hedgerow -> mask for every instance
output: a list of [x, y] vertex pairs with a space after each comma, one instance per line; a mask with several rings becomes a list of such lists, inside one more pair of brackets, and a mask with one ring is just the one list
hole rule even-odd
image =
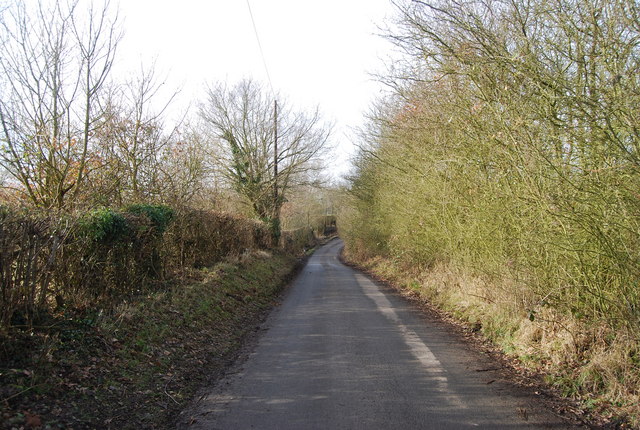
[[0, 327], [7, 328], [16, 324], [31, 326], [56, 311], [71, 307], [107, 309], [118, 303], [156, 288], [161, 288], [161, 282], [184, 268], [210, 266], [229, 256], [240, 255], [253, 249], [266, 249], [272, 247], [271, 236], [267, 226], [255, 221], [227, 214], [186, 208], [173, 209], [166, 206], [139, 204], [120, 209], [101, 208], [74, 215], [33, 210], [28, 211], [2, 206], [0, 212]]

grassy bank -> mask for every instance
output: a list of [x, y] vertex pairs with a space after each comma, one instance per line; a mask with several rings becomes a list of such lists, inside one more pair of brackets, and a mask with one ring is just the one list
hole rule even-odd
[[295, 271], [299, 261], [292, 256], [276, 252], [254, 251], [235, 258], [229, 258], [208, 268], [187, 270], [147, 296], [121, 303], [110, 313], [77, 310], [72, 313], [58, 313], [36, 327], [2, 333], [0, 341], [0, 360], [3, 364], [0, 374], [0, 429], [19, 428], [166, 428], [199, 388], [231, 359], [244, 338], [254, 330], [266, 311], [275, 304], [279, 293]]

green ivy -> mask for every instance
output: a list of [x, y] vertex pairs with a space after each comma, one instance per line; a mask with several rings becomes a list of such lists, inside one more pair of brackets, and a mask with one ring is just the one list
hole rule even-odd
[[108, 208], [101, 208], [90, 212], [80, 220], [80, 231], [95, 242], [108, 243], [116, 242], [126, 236], [130, 231], [127, 221], [123, 215]]
[[173, 218], [174, 214], [173, 209], [167, 206], [161, 205], [133, 204], [126, 208], [126, 212], [140, 216], [145, 216], [151, 221], [159, 234], [163, 234]]

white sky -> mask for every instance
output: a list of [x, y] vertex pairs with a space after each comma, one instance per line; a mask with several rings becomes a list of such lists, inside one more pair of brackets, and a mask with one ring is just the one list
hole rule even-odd
[[[338, 148], [334, 159], [340, 161], [331, 170], [336, 176], [347, 171], [346, 159], [354, 152], [348, 136], [351, 128], [362, 124], [362, 115], [383, 87], [370, 76], [371, 72], [379, 71], [390, 50], [389, 44], [379, 36], [377, 26], [382, 25], [386, 16], [391, 16], [393, 12], [389, 0], [250, 0], [251, 7], [274, 89], [299, 108], [319, 107], [325, 118], [335, 123], [333, 143]], [[231, 83], [250, 77], [266, 83], [267, 79], [246, 0], [121, 0], [120, 12], [125, 28], [125, 37], [120, 47], [118, 68], [139, 70], [141, 64], [150, 65], [155, 57], [158, 76], [167, 76], [166, 83], [169, 88], [182, 87], [180, 103], [185, 105], [190, 101], [197, 100], [205, 82], [227, 81]]]

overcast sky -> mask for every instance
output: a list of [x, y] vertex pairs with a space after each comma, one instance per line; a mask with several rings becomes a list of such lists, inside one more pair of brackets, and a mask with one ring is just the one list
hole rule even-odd
[[[362, 115], [382, 88], [369, 74], [381, 69], [390, 49], [388, 43], [378, 36], [378, 28], [393, 12], [389, 0], [249, 0], [274, 89], [296, 106], [304, 108], [319, 106], [325, 117], [336, 124], [333, 140], [339, 149], [336, 158], [345, 159], [353, 150], [348, 138], [349, 129], [362, 124]], [[156, 59], [156, 68], [166, 79], [167, 87], [182, 87], [181, 105], [198, 98], [205, 82], [228, 81], [232, 83], [247, 77], [267, 83], [267, 77], [252, 24], [246, 0], [128, 0], [120, 2], [120, 13], [125, 29], [125, 38], [121, 43], [118, 70], [137, 69], [141, 63], [148, 65]], [[345, 173], [346, 165], [341, 162], [334, 174]]]

